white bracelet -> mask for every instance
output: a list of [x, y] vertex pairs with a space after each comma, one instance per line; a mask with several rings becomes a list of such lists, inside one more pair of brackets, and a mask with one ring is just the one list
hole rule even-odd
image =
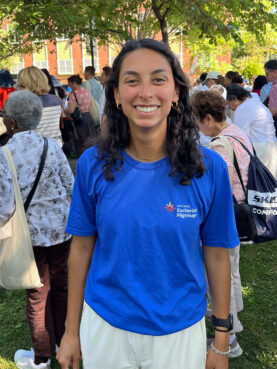
[[216, 353], [220, 355], [225, 356], [229, 355], [230, 351], [231, 351], [230, 348], [230, 346], [228, 350], [229, 351], [224, 351], [226, 352], [218, 350], [214, 345], [214, 342], [212, 342], [211, 346], [210, 344], [210, 349], [211, 349]]

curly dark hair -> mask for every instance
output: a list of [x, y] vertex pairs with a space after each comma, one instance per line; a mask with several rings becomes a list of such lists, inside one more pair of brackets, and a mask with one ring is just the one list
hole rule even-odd
[[79, 85], [82, 85], [82, 79], [79, 74], [75, 75], [71, 75], [68, 79], [68, 83], [75, 83]]
[[190, 102], [192, 106], [195, 116], [201, 121], [205, 118], [208, 113], [213, 117], [216, 122], [226, 122], [226, 102], [224, 98], [217, 93], [210, 91], [200, 91], [192, 95]]
[[[130, 140], [130, 133], [128, 119], [121, 110], [117, 108], [114, 96], [114, 89], [118, 88], [119, 78], [122, 63], [127, 54], [139, 49], [149, 49], [159, 53], [166, 58], [171, 67], [176, 87], [179, 89], [179, 100], [177, 109], [172, 108], [167, 118], [167, 150], [170, 162], [172, 167], [169, 175], [173, 176], [182, 175], [180, 182], [183, 186], [191, 183], [191, 179], [195, 176], [201, 177], [205, 170], [200, 149], [198, 144], [199, 140], [199, 130], [193, 117], [191, 107], [188, 100], [189, 96], [189, 83], [188, 79], [183, 72], [177, 59], [167, 46], [162, 43], [152, 39], [143, 39], [139, 40], [131, 40], [126, 42], [121, 51], [114, 61], [112, 69], [112, 73], [106, 87], [106, 100], [105, 113], [107, 116], [107, 131], [105, 135], [98, 137], [96, 143], [98, 150], [98, 160], [105, 160], [102, 171], [107, 180], [114, 180], [113, 170], [120, 170], [123, 164], [122, 149], [128, 147]], [[116, 163], [120, 164], [115, 168]]]

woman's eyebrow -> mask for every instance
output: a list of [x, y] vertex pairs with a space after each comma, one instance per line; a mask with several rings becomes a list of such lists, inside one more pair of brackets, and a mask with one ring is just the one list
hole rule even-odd
[[134, 71], [128, 70], [124, 72], [124, 75], [134, 75], [138, 76], [140, 74]]
[[[150, 74], [152, 75], [160, 73], [164, 73], [164, 72], [168, 73], [168, 70], [166, 69], [159, 69], [152, 71]], [[134, 75], [139, 76], [139, 73], [131, 70], [128, 70], [124, 72], [124, 75]]]
[[151, 75], [160, 73], [164, 73], [164, 72], [168, 73], [168, 70], [166, 69], [156, 69], [158, 70], [153, 70], [155, 71], [151, 72]]

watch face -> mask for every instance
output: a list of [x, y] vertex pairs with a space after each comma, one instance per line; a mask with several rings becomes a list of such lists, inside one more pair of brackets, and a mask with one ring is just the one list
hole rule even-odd
[[233, 328], [233, 315], [231, 314], [229, 314], [230, 326], [230, 330], [234, 329]]

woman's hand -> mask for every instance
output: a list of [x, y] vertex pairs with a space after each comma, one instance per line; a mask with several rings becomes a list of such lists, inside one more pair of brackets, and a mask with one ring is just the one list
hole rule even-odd
[[228, 369], [229, 367], [229, 359], [228, 355], [226, 356], [225, 356], [218, 354], [211, 349], [208, 352], [206, 362], [206, 369]]
[[80, 340], [78, 335], [71, 335], [68, 333], [66, 331], [63, 337], [56, 357], [62, 369], [68, 369], [71, 367], [74, 369], [79, 369], [80, 367], [80, 362], [82, 358], [81, 355]]

